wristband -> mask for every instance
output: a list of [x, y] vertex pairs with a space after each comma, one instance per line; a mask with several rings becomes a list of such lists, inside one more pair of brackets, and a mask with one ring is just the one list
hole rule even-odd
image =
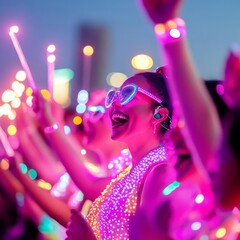
[[157, 36], [161, 41], [161, 42], [166, 44], [169, 43], [174, 42], [185, 37], [186, 35], [186, 25], [183, 19], [179, 18], [175, 18], [171, 20], [170, 20], [163, 24], [161, 23], [155, 25], [154, 29], [155, 33]]
[[51, 133], [57, 130], [58, 128], [59, 130], [59, 125], [56, 123], [54, 123], [54, 124], [48, 127], [46, 127], [44, 128], [44, 132], [47, 134]]

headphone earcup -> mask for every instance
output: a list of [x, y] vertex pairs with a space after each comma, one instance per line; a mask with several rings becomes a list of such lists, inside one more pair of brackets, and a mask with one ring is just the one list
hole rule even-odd
[[158, 113], [155, 113], [153, 117], [156, 119], [160, 119], [161, 117], [162, 116]]

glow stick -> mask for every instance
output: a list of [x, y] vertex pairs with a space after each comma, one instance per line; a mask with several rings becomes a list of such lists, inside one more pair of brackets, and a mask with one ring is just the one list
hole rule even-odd
[[54, 78], [55, 62], [56, 58], [54, 54], [52, 53], [54, 53], [56, 49], [55, 45], [49, 45], [47, 49], [47, 59], [48, 75], [48, 89], [50, 93], [51, 101], [53, 98], [53, 92]]
[[9, 142], [6, 134], [0, 125], [0, 139], [5, 150], [8, 157], [13, 157], [15, 153], [11, 146]]
[[10, 28], [9, 34], [18, 56], [22, 66], [27, 76], [27, 78], [29, 82], [30, 87], [34, 90], [32, 91], [36, 91], [36, 85], [33, 78], [27, 62], [23, 53], [21, 47], [15, 34], [15, 32], [16, 34], [19, 30], [18, 26], [15, 25]]

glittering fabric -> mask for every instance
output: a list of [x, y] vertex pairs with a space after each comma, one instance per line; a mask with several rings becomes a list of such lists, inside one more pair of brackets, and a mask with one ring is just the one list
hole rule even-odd
[[114, 158], [110, 161], [108, 165], [108, 169], [110, 173], [110, 176], [115, 177], [113, 178], [117, 177], [120, 172], [124, 169], [132, 164], [132, 157], [128, 149], [123, 149], [118, 156]]
[[117, 178], [113, 179], [111, 182], [102, 193], [100, 197], [96, 199], [92, 206], [88, 215], [87, 219], [92, 228], [97, 239], [109, 240], [116, 239], [120, 240], [123, 239], [129, 239], [128, 231], [129, 229], [129, 222], [130, 216], [134, 214], [136, 209], [138, 189], [140, 185], [145, 173], [150, 166], [155, 163], [160, 162], [164, 163], [167, 162], [167, 152], [163, 146], [159, 146], [148, 153], [138, 164], [135, 168], [131, 169], [131, 165], [120, 173]]
[[[68, 173], [64, 173], [60, 178], [58, 182], [58, 183], [55, 184], [51, 190], [51, 194], [55, 197], [63, 199], [68, 199], [68, 203], [71, 208], [77, 208], [79, 204], [82, 200], [83, 198], [83, 194], [73, 182], [70, 177]], [[120, 170], [124, 169], [132, 164], [132, 158], [130, 153], [128, 149], [123, 149], [119, 154], [119, 155], [112, 159], [111, 160], [108, 165], [108, 172], [111, 177], [115, 177], [122, 171]], [[66, 229], [52, 219], [49, 218], [49, 226], [51, 225], [52, 229], [53, 229], [57, 230], [55, 232], [61, 237], [55, 236], [56, 240], [61, 239], [65, 239], [66, 237]]]

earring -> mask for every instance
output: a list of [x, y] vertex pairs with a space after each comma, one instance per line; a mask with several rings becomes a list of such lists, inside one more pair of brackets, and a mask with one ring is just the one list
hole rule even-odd
[[157, 128], [156, 127], [158, 123], [155, 122], [154, 124], [153, 122], [154, 126], [153, 133], [156, 134], [156, 130]]

